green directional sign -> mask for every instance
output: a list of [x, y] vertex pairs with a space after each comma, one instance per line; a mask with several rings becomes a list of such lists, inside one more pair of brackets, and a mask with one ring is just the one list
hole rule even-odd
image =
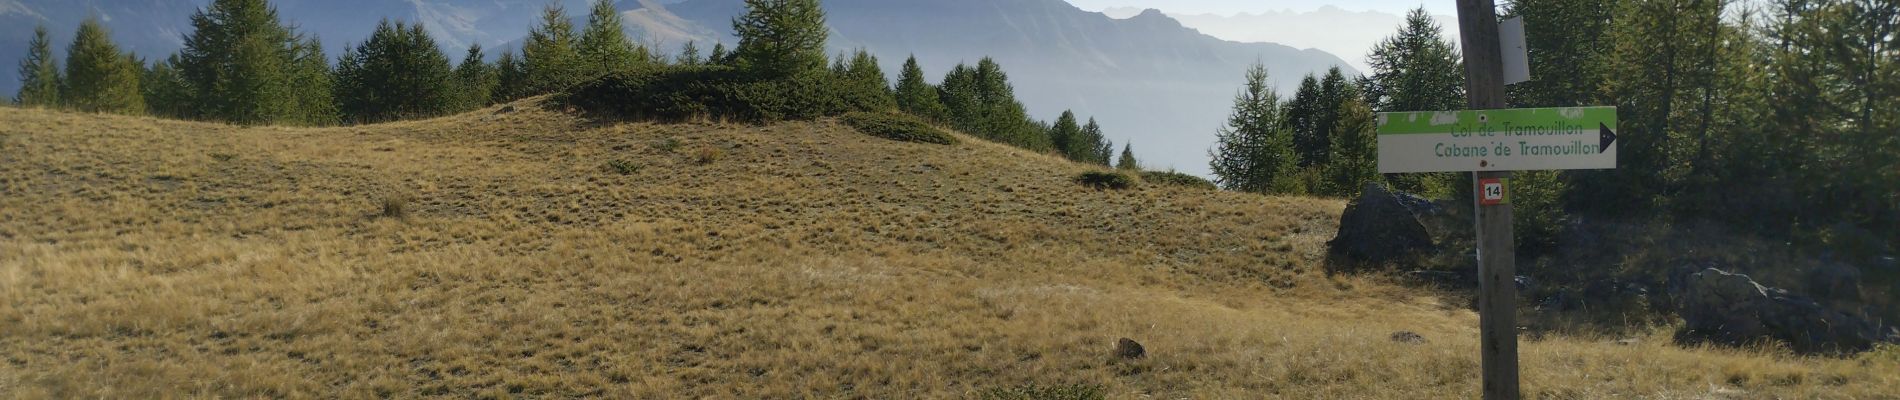
[[1380, 113], [1378, 119], [1378, 165], [1381, 173], [1592, 169], [1612, 169], [1616, 167], [1616, 109], [1612, 107], [1548, 108]]

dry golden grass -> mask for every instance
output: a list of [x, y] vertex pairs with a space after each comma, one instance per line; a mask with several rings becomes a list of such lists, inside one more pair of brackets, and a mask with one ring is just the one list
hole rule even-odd
[[[715, 124], [597, 124], [523, 103], [515, 113], [490, 110], [436, 120], [329, 129], [253, 128], [0, 107], [0, 398], [344, 397], [955, 398], [1026, 383], [1101, 385], [1111, 398], [1464, 398], [1477, 390], [1476, 317], [1438, 297], [1368, 278], [1324, 276], [1319, 261], [1343, 204], [1336, 201], [1266, 197], [1152, 185], [1124, 191], [1095, 191], [1070, 181], [1086, 167], [967, 138], [958, 146], [901, 143], [858, 134], [831, 122], [751, 126]], [[1659, 332], [1627, 346], [1608, 338], [1551, 337], [1522, 344], [1526, 393], [1554, 398], [1894, 398], [1900, 387], [1900, 352], [1889, 349], [1852, 359], [1799, 358], [1771, 352], [1676, 348]], [[1120, 336], [1141, 341], [1149, 358], [1113, 361], [1109, 351]], [[1397, 329], [1421, 333], [1429, 342], [1413, 345], [1387, 339]]]

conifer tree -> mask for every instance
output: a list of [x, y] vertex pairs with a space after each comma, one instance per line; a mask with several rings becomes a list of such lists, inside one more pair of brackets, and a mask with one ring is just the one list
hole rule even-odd
[[867, 50], [858, 49], [844, 68], [842, 79], [849, 86], [856, 105], [865, 109], [885, 110], [898, 108], [888, 82], [878, 63], [878, 59]]
[[1375, 115], [1362, 99], [1354, 97], [1345, 99], [1337, 106], [1339, 118], [1330, 135], [1329, 148], [1329, 162], [1325, 165], [1327, 178], [1326, 183], [1319, 190], [1323, 195], [1343, 197], [1356, 196], [1364, 184], [1381, 180], [1377, 167]]
[[1141, 168], [1137, 160], [1132, 152], [1132, 143], [1125, 143], [1124, 148], [1120, 155], [1115, 167], [1120, 170], [1131, 171], [1139, 171]]
[[586, 63], [577, 49], [578, 44], [573, 25], [569, 20], [563, 7], [558, 3], [550, 3], [543, 11], [540, 23], [532, 29], [522, 48], [522, 61], [527, 74], [526, 95], [544, 94], [562, 90], [580, 80]]
[[1325, 109], [1337, 106], [1332, 104], [1324, 104], [1318, 79], [1313, 74], [1308, 74], [1302, 80], [1293, 99], [1285, 105], [1285, 125], [1293, 133], [1295, 150], [1299, 157], [1298, 164], [1302, 169], [1323, 164], [1324, 153], [1328, 150], [1324, 145], [1326, 135], [1331, 133], [1319, 131], [1318, 121]]
[[745, 0], [747, 13], [733, 19], [732, 24], [739, 41], [734, 55], [739, 68], [750, 71], [760, 78], [771, 79], [786, 77], [822, 68], [825, 61], [824, 49], [828, 36], [825, 15], [817, 0]]
[[1085, 163], [1088, 159], [1082, 143], [1082, 128], [1074, 113], [1066, 109], [1047, 130], [1049, 139], [1057, 152], [1071, 160]]
[[731, 65], [730, 54], [723, 43], [724, 42], [716, 42], [708, 56], [706, 63], [714, 65]]
[[496, 69], [485, 62], [483, 50], [480, 44], [472, 44], [466, 53], [464, 58], [454, 71], [454, 80], [458, 90], [458, 104], [455, 110], [470, 110], [483, 107], [493, 103], [499, 81]]
[[297, 115], [293, 75], [287, 71], [295, 64], [297, 38], [280, 21], [276, 10], [263, 0], [213, 0], [209, 5], [195, 13], [190, 19], [194, 31], [186, 37], [177, 67], [192, 92], [189, 117], [220, 120], [244, 124], [295, 122]]
[[1268, 73], [1264, 65], [1257, 62], [1246, 72], [1246, 83], [1236, 96], [1227, 124], [1217, 131], [1215, 148], [1210, 151], [1210, 168], [1216, 177], [1215, 182], [1224, 189], [1257, 193], [1285, 193], [1295, 190], [1294, 174], [1296, 163], [1291, 134], [1285, 127], [1278, 96], [1267, 83]]
[[700, 65], [706, 61], [701, 59], [701, 55], [695, 41], [689, 40], [682, 48], [675, 61], [676, 65], [691, 66]]
[[185, 118], [188, 111], [190, 91], [177, 68], [179, 57], [174, 54], [164, 60], [153, 62], [141, 79], [141, 93], [144, 98], [149, 113], [157, 116], [169, 118]]
[[1314, 165], [1324, 165], [1330, 163], [1331, 138], [1348, 107], [1345, 103], [1349, 101], [1359, 101], [1363, 105], [1363, 101], [1354, 82], [1345, 77], [1339, 67], [1334, 66], [1320, 79], [1317, 113], [1314, 122], [1313, 130], [1318, 132], [1315, 139], [1319, 142], [1308, 144], [1319, 149], [1317, 153], [1302, 154], [1303, 159], [1312, 159]]
[[334, 97], [334, 81], [332, 69], [320, 41], [313, 37], [297, 41], [291, 51], [291, 64], [286, 72], [290, 81], [291, 111], [284, 121], [296, 124], [318, 126], [336, 124], [339, 118], [338, 107]]
[[527, 96], [530, 90], [528, 73], [525, 65], [521, 62], [512, 49], [505, 51], [498, 59], [496, 65], [496, 71], [497, 84], [491, 96], [492, 100], [497, 103], [513, 101]]
[[420, 24], [411, 25], [383, 20], [368, 40], [346, 51], [337, 68], [336, 96], [345, 120], [358, 123], [372, 123], [404, 118], [428, 117], [449, 113], [456, 104], [456, 94], [449, 81], [452, 75], [448, 59]]
[[43, 24], [35, 28], [34, 36], [29, 43], [27, 56], [20, 61], [18, 71], [23, 85], [14, 100], [16, 104], [29, 107], [55, 107], [59, 105], [59, 97], [62, 78], [52, 47], [48, 31]]
[[65, 106], [85, 112], [104, 112], [124, 114], [136, 114], [145, 112], [145, 104], [140, 92], [139, 80], [142, 70], [142, 66], [137, 66], [110, 40], [110, 34], [96, 17], [89, 17], [81, 23], [68, 50], [64, 85], [61, 90]]
[[1396, 35], [1385, 39], [1375, 46], [1368, 58], [1373, 70], [1366, 92], [1378, 110], [1385, 112], [1453, 110], [1464, 108], [1463, 83], [1461, 57], [1452, 43], [1443, 38], [1442, 29], [1422, 7], [1413, 10], [1407, 15], [1405, 24]]
[[[1443, 37], [1442, 29], [1422, 7], [1408, 13], [1405, 23], [1396, 35], [1387, 38], [1375, 46], [1368, 58], [1373, 71], [1362, 87], [1370, 105], [1383, 112], [1459, 110], [1465, 106], [1461, 58], [1454, 45]], [[1433, 195], [1448, 190], [1455, 195], [1468, 196], [1471, 191], [1457, 188], [1468, 187], [1468, 174], [1395, 174], [1387, 178], [1394, 188], [1401, 191]]]
[[899, 108], [904, 111], [931, 121], [942, 122], [946, 117], [946, 111], [941, 101], [936, 87], [925, 80], [924, 73], [918, 64], [915, 57], [911, 55], [904, 64], [896, 88], [895, 100]]
[[581, 34], [578, 50], [588, 69], [585, 75], [593, 76], [608, 72], [628, 69], [647, 62], [649, 57], [645, 49], [635, 45], [626, 36], [623, 30], [623, 23], [611, 0], [594, 0], [589, 12], [587, 25]]
[[1082, 144], [1087, 152], [1087, 159], [1083, 162], [1087, 162], [1109, 167], [1113, 153], [1112, 144], [1105, 136], [1100, 126], [1092, 116], [1083, 127], [1080, 136]]

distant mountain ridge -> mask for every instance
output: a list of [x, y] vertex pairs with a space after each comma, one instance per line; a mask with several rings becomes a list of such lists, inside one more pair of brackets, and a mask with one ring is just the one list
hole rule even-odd
[[[894, 79], [905, 56], [915, 54], [933, 82], [959, 62], [971, 63], [990, 55], [1008, 71], [1018, 96], [1036, 118], [1051, 119], [1067, 108], [1098, 119], [1117, 146], [1131, 140], [1144, 165], [1207, 175], [1206, 153], [1228, 110], [1245, 68], [1256, 59], [1266, 64], [1281, 92], [1291, 92], [1301, 76], [1337, 66], [1356, 74], [1346, 61], [1326, 52], [1268, 43], [1242, 43], [1217, 39], [1187, 27], [1154, 9], [1126, 19], [1115, 19], [1056, 0], [825, 0], [834, 51], [863, 47], [879, 55], [887, 74]], [[435, 0], [273, 0], [283, 18], [307, 34], [318, 35], [332, 55], [366, 37], [380, 18], [421, 21], [454, 59], [471, 43], [483, 44], [492, 56], [518, 42], [537, 19], [544, 0], [486, 0], [479, 2]], [[9, 96], [18, 89], [17, 77], [11, 71], [23, 54], [33, 26], [46, 21], [62, 53], [80, 19], [97, 12], [126, 48], [153, 59], [175, 52], [189, 28], [188, 16], [210, 0], [82, 1], [0, 0], [0, 64], [9, 72], [0, 87]], [[717, 42], [735, 45], [729, 21], [744, 11], [743, 0], [619, 0], [618, 6], [631, 36], [671, 54], [687, 41], [697, 41], [704, 52]], [[571, 16], [584, 17], [587, 0], [561, 0]]]

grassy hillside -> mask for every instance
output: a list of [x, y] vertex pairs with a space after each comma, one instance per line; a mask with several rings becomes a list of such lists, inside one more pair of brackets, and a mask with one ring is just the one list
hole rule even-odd
[[[957, 146], [905, 143], [860, 134], [835, 121], [771, 125], [596, 123], [522, 103], [439, 120], [332, 129], [253, 128], [0, 107], [0, 398], [332, 397], [907, 398], [973, 397], [1019, 385], [1099, 385], [1109, 398], [1470, 398], [1477, 391], [1477, 317], [1453, 300], [1363, 277], [1325, 277], [1319, 264], [1343, 204], [1336, 201], [1266, 197], [1158, 185], [1099, 192], [1072, 181], [1089, 167], [964, 137]], [[1676, 348], [1662, 333], [1634, 338], [1552, 337], [1525, 340], [1522, 351], [1526, 393], [1548, 397], [1890, 398], [1900, 391], [1900, 351], [1886, 349], [1851, 359], [1798, 358], [1771, 352]], [[1149, 357], [1125, 362], [1110, 354], [1121, 336], [1146, 345]], [[1421, 345], [1389, 340], [1400, 329], [1423, 335]]]

